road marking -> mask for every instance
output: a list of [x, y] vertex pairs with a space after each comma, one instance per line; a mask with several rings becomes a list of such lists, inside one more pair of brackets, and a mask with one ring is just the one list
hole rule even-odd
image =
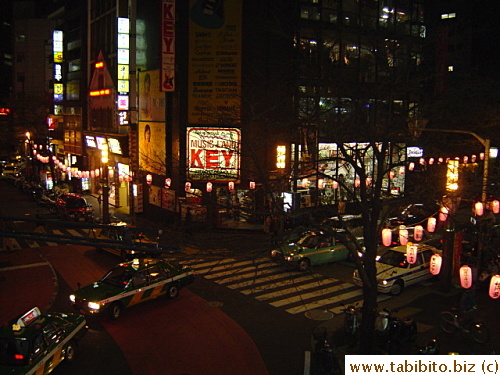
[[[268, 275], [263, 282], [258, 283], [256, 280], [248, 280], [244, 282], [228, 285], [229, 288], [234, 289], [238, 289], [243, 287], [243, 289], [239, 290], [242, 293], [247, 295], [249, 294], [253, 294], [269, 290], [270, 289], [289, 286], [305, 281], [314, 280], [315, 278], [309, 275], [298, 277], [292, 278], [285, 276], [286, 279], [282, 281], [274, 281], [276, 280], [280, 280], [285, 277], [281, 274], [275, 274], [273, 275]], [[268, 284], [272, 282], [272, 285]], [[266, 283], [263, 285], [259, 284]]]
[[40, 263], [35, 263], [24, 265], [14, 266], [2, 268], [0, 268], [0, 271], [8, 271], [21, 269], [37, 267], [50, 265], [46, 262], [42, 262]]
[[[181, 263], [190, 266], [199, 274], [206, 279], [236, 291], [277, 308], [281, 308], [291, 314], [297, 314], [320, 308], [335, 314], [342, 313], [344, 308], [342, 304], [363, 302], [363, 290], [352, 283], [347, 283], [337, 279], [329, 278], [319, 274], [313, 274], [296, 271], [285, 270], [267, 258], [263, 257], [253, 260], [240, 260], [229, 258], [214, 261], [194, 260], [182, 261]], [[387, 295], [380, 295], [376, 300], [381, 301], [391, 298]]]

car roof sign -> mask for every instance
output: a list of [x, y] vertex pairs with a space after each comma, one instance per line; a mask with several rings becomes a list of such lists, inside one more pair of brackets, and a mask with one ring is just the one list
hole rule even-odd
[[37, 319], [37, 318], [41, 316], [41, 313], [38, 307], [34, 307], [26, 313], [19, 318], [15, 324], [13, 324], [13, 329], [14, 331], [18, 331], [22, 328], [26, 327], [27, 326]]

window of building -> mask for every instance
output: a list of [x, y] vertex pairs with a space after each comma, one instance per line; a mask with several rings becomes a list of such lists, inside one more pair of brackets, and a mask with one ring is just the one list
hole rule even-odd
[[319, 21], [320, 19], [320, 13], [317, 7], [305, 5], [301, 7], [301, 18], [315, 21]]
[[24, 53], [18, 53], [16, 57], [16, 62], [23, 62], [25, 60], [25, 56]]
[[441, 19], [449, 19], [454, 18], [456, 17], [456, 13], [444, 13], [446, 14], [441, 14]]

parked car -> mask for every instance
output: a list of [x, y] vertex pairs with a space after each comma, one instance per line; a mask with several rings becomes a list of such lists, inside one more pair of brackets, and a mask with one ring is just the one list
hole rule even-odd
[[92, 207], [90, 204], [88, 204], [85, 198], [77, 194], [70, 193], [66, 193], [61, 195], [57, 201], [56, 206], [57, 206], [56, 210], [59, 217], [64, 220], [94, 222], [94, 215]]
[[[394, 295], [399, 295], [405, 287], [434, 278], [429, 269], [430, 260], [433, 254], [441, 254], [441, 250], [427, 244], [417, 244], [417, 258], [415, 264], [408, 264], [406, 257], [407, 246], [399, 246], [382, 249], [380, 255], [377, 259], [376, 268], [378, 291], [384, 293], [388, 293]], [[355, 270], [353, 276], [353, 280], [356, 285], [363, 286], [362, 281], [357, 270]]]
[[[308, 270], [312, 266], [350, 259], [350, 250], [342, 243], [343, 231], [329, 230], [314, 230], [306, 232], [299, 240], [280, 245], [278, 248], [271, 251], [271, 258], [275, 261], [288, 267], [297, 268], [302, 271]], [[363, 238], [357, 238], [361, 244]]]
[[36, 307], [11, 321], [7, 326], [0, 328], [0, 374], [50, 374], [63, 360], [72, 361], [75, 357], [78, 340], [87, 332], [88, 328], [85, 317], [81, 314], [43, 313]]
[[2, 176], [9, 177], [17, 177], [21, 175], [19, 168], [13, 165], [7, 165], [3, 167], [2, 172]]
[[[158, 242], [150, 239], [133, 227], [124, 222], [117, 223], [113, 223], [107, 226], [92, 229], [91, 236], [97, 239], [119, 241], [126, 243], [145, 243], [158, 244]], [[114, 247], [106, 246], [105, 244], [98, 247], [98, 250], [108, 252], [119, 257], [124, 261], [132, 260], [132, 259], [140, 257], [151, 257], [151, 254], [132, 249], [121, 249]]]
[[77, 311], [90, 315], [99, 315], [108, 314], [113, 319], [119, 319], [122, 310], [143, 302], [165, 296], [172, 299], [178, 297], [181, 288], [192, 283], [195, 277], [193, 270], [188, 267], [164, 260], [144, 258], [118, 264], [113, 268], [100, 280], [79, 289], [69, 297], [70, 303]]

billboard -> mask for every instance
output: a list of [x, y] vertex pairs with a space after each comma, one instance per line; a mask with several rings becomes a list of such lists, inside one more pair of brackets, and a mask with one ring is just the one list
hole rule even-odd
[[140, 72], [139, 77], [139, 153], [139, 168], [157, 174], [165, 175], [166, 171], [165, 163], [166, 155], [165, 93], [159, 91], [159, 70]]
[[192, 124], [205, 124], [209, 125], [222, 124], [236, 124], [240, 122], [241, 91], [241, 50], [242, 0], [222, 0], [214, 2], [191, 0], [189, 32], [189, 65], [188, 98], [188, 122]]
[[187, 129], [187, 167], [189, 180], [220, 182], [239, 182], [240, 175], [241, 133], [240, 129], [234, 128], [191, 127]]

